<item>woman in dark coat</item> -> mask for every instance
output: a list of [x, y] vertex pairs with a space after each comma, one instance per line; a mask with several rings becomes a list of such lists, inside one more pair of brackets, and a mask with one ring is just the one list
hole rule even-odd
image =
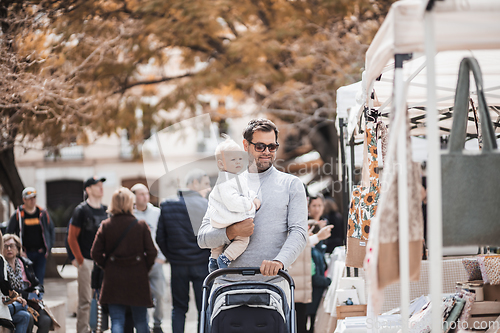
[[111, 215], [110, 219], [103, 221], [96, 235], [91, 251], [92, 259], [100, 266], [104, 268], [104, 276], [101, 289], [100, 303], [108, 305], [109, 314], [111, 319], [111, 333], [123, 333], [124, 329], [126, 308], [130, 306], [135, 327], [138, 333], [148, 333], [147, 308], [153, 306], [150, 291], [148, 273], [154, 263], [157, 252], [153, 242], [149, 228], [145, 221], [137, 221], [133, 214], [134, 195], [131, 191], [123, 187], [113, 193], [111, 205], [108, 210]]

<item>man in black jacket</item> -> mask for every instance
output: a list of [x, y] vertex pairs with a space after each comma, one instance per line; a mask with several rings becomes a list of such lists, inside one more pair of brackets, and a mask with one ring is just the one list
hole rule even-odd
[[178, 191], [178, 196], [173, 199], [168, 199], [161, 203], [161, 214], [159, 218], [156, 239], [158, 245], [170, 264], [171, 268], [171, 289], [173, 306], [172, 313], [172, 333], [184, 333], [185, 317], [188, 310], [190, 281], [193, 286], [198, 311], [200, 315], [202, 299], [202, 286], [204, 278], [208, 275], [208, 263], [210, 251], [198, 247], [196, 234], [208, 206], [207, 194], [211, 190], [209, 177], [203, 170], [195, 169], [188, 173], [186, 177], [186, 185], [188, 189]]

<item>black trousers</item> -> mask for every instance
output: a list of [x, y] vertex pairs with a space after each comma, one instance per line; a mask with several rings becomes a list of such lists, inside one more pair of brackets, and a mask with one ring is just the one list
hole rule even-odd
[[296, 314], [297, 326], [297, 333], [308, 333], [306, 325], [307, 324], [306, 303], [295, 303]]

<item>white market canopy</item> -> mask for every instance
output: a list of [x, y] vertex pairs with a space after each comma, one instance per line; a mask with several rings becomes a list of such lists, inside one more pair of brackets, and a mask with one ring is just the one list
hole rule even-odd
[[[433, 228], [428, 237], [431, 273], [429, 280], [432, 303], [439, 304], [442, 300], [442, 245], [441, 172], [439, 134], [446, 134], [450, 127], [459, 63], [464, 56], [473, 56], [477, 58], [483, 73], [484, 88], [492, 121], [496, 123], [496, 133], [500, 133], [499, 127], [500, 109], [500, 53], [494, 50], [500, 50], [500, 1], [494, 0], [403, 0], [393, 4], [384, 22], [375, 37], [367, 52], [361, 92], [362, 102], [357, 99], [353, 101], [349, 116], [348, 137], [352, 136], [357, 127], [363, 107], [376, 108], [384, 114], [391, 110], [396, 119], [397, 156], [406, 156], [405, 129], [402, 113], [409, 107], [409, 113], [412, 120], [412, 135], [425, 135], [429, 138], [428, 183], [428, 222]], [[409, 304], [409, 258], [408, 188], [399, 182], [398, 190], [399, 266], [400, 272], [402, 332], [408, 332]], [[437, 331], [443, 328], [440, 308], [435, 306], [432, 310], [432, 328]], [[412, 54], [413, 60], [404, 62], [402, 68], [394, 69], [394, 57], [399, 54]], [[402, 180], [407, 177], [407, 160], [401, 157], [398, 175]], [[474, 118], [469, 120], [468, 133], [475, 135]], [[368, 317], [375, 316], [369, 303]], [[475, 85], [471, 83], [471, 93], [474, 98]], [[429, 78], [425, 75], [428, 64]], [[426, 11], [428, 3], [433, 5]], [[381, 75], [380, 82], [376, 79]]]
[[[375, 37], [366, 54], [366, 65], [362, 81], [339, 89], [337, 93], [337, 107], [338, 117], [348, 118], [348, 137], [354, 133], [360, 119], [364, 104], [376, 108], [387, 116], [392, 105], [394, 70], [394, 55], [401, 53], [412, 53], [412, 60], [405, 62], [403, 68], [404, 80], [408, 86], [406, 98], [412, 122], [411, 134], [416, 136], [425, 135], [425, 108], [427, 104], [427, 79], [425, 66], [424, 47], [423, 4], [421, 0], [407, 0], [394, 3], [384, 22]], [[478, 1], [448, 0], [443, 2], [439, 1], [435, 3], [435, 34], [437, 54], [435, 58], [437, 107], [440, 112], [439, 126], [442, 134], [447, 134], [451, 124], [451, 113], [453, 104], [460, 60], [467, 56], [473, 56], [477, 58], [482, 70], [487, 103], [490, 107], [491, 118], [496, 124], [496, 132], [500, 134], [500, 22], [498, 18], [500, 13], [500, 1]], [[471, 115], [468, 128], [469, 135], [477, 134], [474, 120]], [[471, 83], [471, 95], [475, 96], [475, 86]], [[383, 118], [387, 124], [389, 119]]]

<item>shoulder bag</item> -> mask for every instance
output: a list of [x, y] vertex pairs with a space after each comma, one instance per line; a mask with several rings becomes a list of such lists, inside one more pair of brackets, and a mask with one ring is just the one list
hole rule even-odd
[[[498, 194], [500, 182], [500, 153], [498, 149], [494, 131], [488, 110], [483, 89], [483, 83], [481, 71], [477, 60], [473, 58], [464, 58], [460, 65], [453, 116], [453, 120], [449, 144], [449, 150], [441, 155], [442, 183], [443, 246], [473, 245], [484, 246], [500, 246], [500, 202]], [[466, 129], [469, 106], [469, 77], [472, 70], [477, 89], [478, 106], [483, 140], [483, 147], [480, 154], [463, 151], [466, 135]]]

